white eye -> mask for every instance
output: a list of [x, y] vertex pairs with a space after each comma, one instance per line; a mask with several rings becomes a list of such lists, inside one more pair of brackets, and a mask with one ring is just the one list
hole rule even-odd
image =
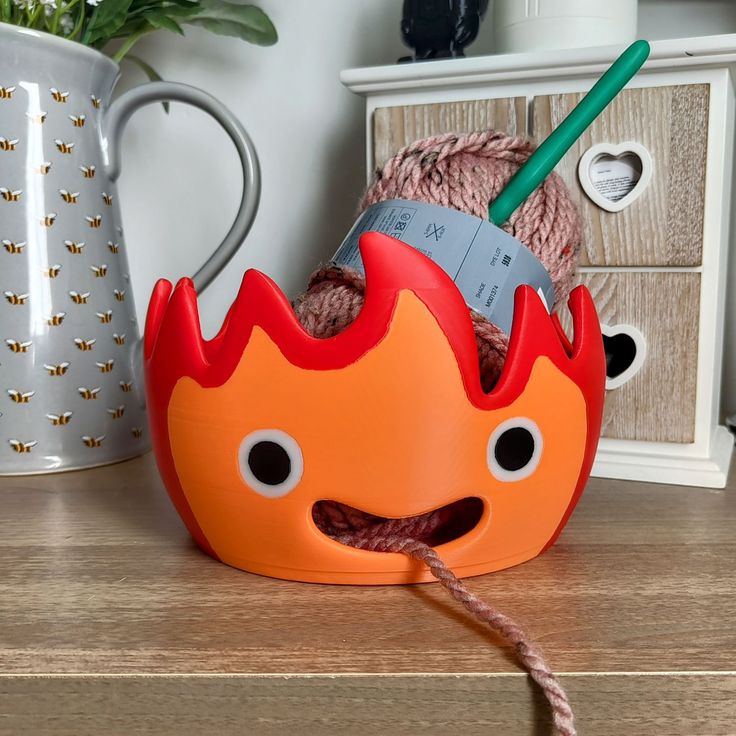
[[299, 482], [303, 473], [303, 457], [298, 443], [289, 435], [279, 429], [266, 429], [255, 431], [246, 436], [241, 443], [238, 454], [240, 472], [243, 478], [252, 489], [263, 496], [275, 498], [288, 494]]
[[534, 421], [524, 417], [515, 417], [501, 423], [494, 431], [489, 440], [487, 450], [487, 464], [494, 477], [501, 481], [510, 482], [521, 480], [529, 476], [536, 470], [541, 457], [543, 446], [542, 434]]

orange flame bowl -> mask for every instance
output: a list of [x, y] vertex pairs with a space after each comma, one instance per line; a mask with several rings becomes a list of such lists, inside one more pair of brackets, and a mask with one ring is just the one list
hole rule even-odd
[[572, 344], [531, 287], [517, 289], [509, 352], [499, 382], [489, 394], [481, 389], [476, 342], [468, 309], [453, 282], [437, 265], [407, 245], [379, 233], [366, 233], [359, 242], [366, 272], [366, 299], [360, 315], [344, 332], [327, 340], [308, 336], [276, 283], [257, 271], [249, 270], [219, 333], [209, 341], [202, 339], [195, 290], [188, 278], [173, 286], [163, 279], [155, 285], [147, 317], [144, 354], [148, 408], [157, 462], [168, 492], [193, 537], [205, 552], [232, 566], [264, 575], [303, 581], [360, 584], [421, 582], [430, 579], [428, 571], [404, 555], [355, 549], [322, 533], [312, 517], [315, 505], [328, 499], [383, 518], [413, 517], [471, 498], [480, 511], [471, 528], [438, 546], [438, 552], [460, 577], [498, 570], [529, 560], [553, 544], [573, 510], [587, 481], [599, 437], [604, 393], [605, 362], [599, 322], [589, 292], [580, 285], [568, 300], [575, 332]]

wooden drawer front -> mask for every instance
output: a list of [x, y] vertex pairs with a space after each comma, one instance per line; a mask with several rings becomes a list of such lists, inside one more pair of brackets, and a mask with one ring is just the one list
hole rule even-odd
[[416, 140], [432, 135], [450, 132], [465, 133], [493, 128], [513, 135], [526, 133], [527, 117], [527, 101], [525, 97], [479, 100], [378, 108], [373, 113], [374, 168], [381, 166], [400, 149]]
[[[708, 84], [697, 84], [624, 90], [592, 125], [556, 167], [580, 205], [584, 228], [581, 265], [658, 265], [689, 266], [701, 264], [709, 91]], [[577, 168], [582, 155], [592, 146], [599, 143], [618, 144], [632, 140], [643, 145], [652, 156], [653, 170], [651, 182], [641, 196], [620, 212], [608, 212], [590, 201], [580, 187]], [[533, 104], [534, 138], [542, 139], [567, 116], [583, 95], [576, 93], [536, 97]]]
[[[602, 324], [610, 326], [626, 324], [636, 327], [645, 337], [647, 344], [646, 360], [639, 372], [623, 385], [606, 393], [602, 436], [607, 438], [692, 443], [694, 434], [700, 275], [696, 273], [644, 273], [598, 272], [581, 274], [579, 280], [589, 288], [596, 304]], [[569, 314], [565, 309], [563, 323], [570, 334]]]

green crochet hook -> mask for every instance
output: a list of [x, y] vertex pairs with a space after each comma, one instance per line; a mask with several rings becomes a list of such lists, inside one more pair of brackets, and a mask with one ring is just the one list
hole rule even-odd
[[511, 215], [544, 179], [586, 129], [610, 103], [641, 67], [649, 55], [650, 47], [646, 40], [638, 40], [630, 45], [618, 58], [587, 94], [514, 175], [504, 189], [489, 207], [489, 220], [499, 226], [505, 223]]

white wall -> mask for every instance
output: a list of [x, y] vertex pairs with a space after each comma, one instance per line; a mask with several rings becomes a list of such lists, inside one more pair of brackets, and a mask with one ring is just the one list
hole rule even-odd
[[[261, 2], [279, 30], [279, 44], [265, 49], [189, 28], [185, 39], [165, 34], [149, 37], [135, 52], [154, 65], [164, 78], [200, 86], [222, 100], [243, 121], [259, 152], [263, 179], [261, 206], [255, 225], [241, 251], [201, 300], [205, 332], [212, 333], [220, 322], [246, 268], [257, 267], [275, 278], [289, 295], [300, 292], [311, 270], [334, 251], [350, 224], [365, 180], [363, 102], [338, 83], [339, 70], [351, 66], [392, 62], [403, 50], [397, 31], [401, 4], [391, 0], [294, 0], [290, 2]], [[168, 117], [158, 105], [140, 111], [130, 122], [123, 144], [124, 157], [120, 193], [138, 315], [142, 318], [152, 285], [158, 276], [173, 278], [192, 273], [225, 234], [237, 204], [241, 182], [234, 151], [228, 139], [204, 113], [176, 104]], [[143, 81], [135, 68], [127, 65], [123, 87]]]
[[[191, 28], [184, 39], [163, 32], [143, 41], [135, 51], [156, 67], [165, 79], [198, 85], [219, 98], [236, 113], [251, 134], [260, 155], [263, 174], [263, 191], [259, 216], [242, 250], [200, 300], [205, 333], [213, 334], [235, 294], [244, 270], [254, 266], [270, 274], [290, 296], [300, 292], [310, 271], [333, 252], [352, 222], [355, 207], [365, 181], [363, 103], [340, 85], [337, 73], [347, 67], [392, 63], [405, 52], [398, 30], [402, 0], [262, 0], [261, 4], [276, 24], [280, 38], [276, 47], [260, 48]], [[202, 113], [177, 105], [167, 117], [157, 105], [139, 112], [130, 123], [124, 141], [124, 162], [120, 190], [137, 307], [141, 320], [154, 280], [161, 275], [173, 279], [192, 273], [225, 234], [238, 199], [240, 179], [231, 145], [213, 122]], [[729, 0], [641, 0], [640, 36], [651, 39], [736, 31], [736, 3]], [[491, 22], [487, 18], [478, 40], [467, 52], [474, 54], [492, 53]], [[126, 66], [121, 89], [142, 81], [134, 66]]]

